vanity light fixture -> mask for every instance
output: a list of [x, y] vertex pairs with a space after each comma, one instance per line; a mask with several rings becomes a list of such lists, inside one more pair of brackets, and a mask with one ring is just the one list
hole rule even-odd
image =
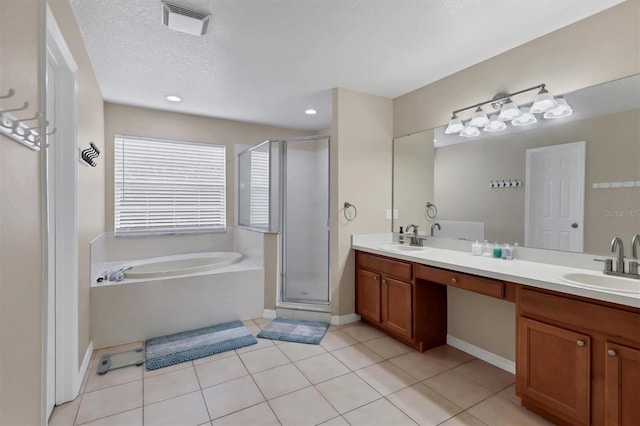
[[173, 102], [178, 102], [182, 101], [182, 98], [178, 96], [174, 95], [167, 95], [166, 98], [168, 101]]
[[[534, 115], [544, 113], [543, 118], [552, 119], [571, 115], [573, 111], [564, 98], [555, 98], [547, 91], [544, 83], [526, 89], [511, 93], [498, 93], [493, 99], [485, 101], [463, 108], [454, 111], [445, 131], [446, 134], [458, 134], [463, 137], [472, 137], [480, 135], [480, 128], [487, 132], [498, 132], [507, 129], [506, 122], [510, 122], [513, 126], [524, 126], [536, 123], [539, 118]], [[519, 108], [517, 104], [512, 101], [513, 97], [534, 90], [539, 90], [530, 107]], [[466, 111], [475, 108], [472, 118], [466, 123], [458, 117], [458, 113]], [[500, 113], [489, 118], [482, 107], [489, 104]]]

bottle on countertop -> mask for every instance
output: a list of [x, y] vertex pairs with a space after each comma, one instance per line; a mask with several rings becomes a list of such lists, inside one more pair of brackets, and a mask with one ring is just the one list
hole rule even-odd
[[492, 257], [493, 255], [493, 244], [490, 243], [486, 240], [484, 240], [483, 249], [482, 253], [484, 257]]
[[400, 244], [404, 244], [405, 242], [405, 238], [402, 225], [400, 227], [398, 235], [398, 243]]
[[472, 255], [477, 256], [481, 256], [483, 253], [483, 244], [476, 240], [474, 244], [473, 242], [471, 247], [472, 251]]
[[507, 243], [505, 243], [502, 249], [502, 259], [507, 260], [512, 260], [512, 255], [513, 251], [509, 244]]
[[498, 243], [496, 241], [493, 246], [493, 257], [499, 259], [502, 257], [502, 249]]

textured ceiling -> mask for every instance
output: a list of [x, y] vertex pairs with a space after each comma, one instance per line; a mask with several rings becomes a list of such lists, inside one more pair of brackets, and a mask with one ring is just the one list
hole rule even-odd
[[[265, 0], [176, 0], [172, 2], [212, 13], [208, 33], [201, 37], [176, 32], [161, 25], [161, 0], [71, 0], [104, 98], [111, 102], [310, 130], [319, 130], [329, 126], [331, 117], [331, 88], [338, 87], [394, 98], [621, 2], [617, 0]], [[180, 104], [170, 104], [164, 97], [174, 93], [184, 98]], [[307, 116], [302, 112], [308, 108], [318, 109], [317, 116]]]

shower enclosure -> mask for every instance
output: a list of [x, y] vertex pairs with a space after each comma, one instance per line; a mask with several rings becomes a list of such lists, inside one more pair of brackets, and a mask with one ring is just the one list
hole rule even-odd
[[329, 154], [330, 137], [323, 136], [298, 138], [283, 140], [267, 140], [239, 154], [238, 205], [238, 225], [268, 231], [280, 231], [279, 253], [280, 271], [280, 302], [325, 305], [329, 304]]

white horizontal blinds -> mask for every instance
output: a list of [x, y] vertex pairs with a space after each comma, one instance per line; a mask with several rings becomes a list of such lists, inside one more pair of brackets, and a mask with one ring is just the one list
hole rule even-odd
[[269, 153], [255, 150], [250, 152], [251, 156], [250, 175], [250, 225], [258, 227], [268, 227], [269, 223]]
[[115, 140], [114, 170], [115, 180], [115, 231], [117, 235], [136, 234], [171, 233], [222, 230], [226, 228], [226, 199], [225, 146], [220, 145], [148, 139], [116, 135]]

